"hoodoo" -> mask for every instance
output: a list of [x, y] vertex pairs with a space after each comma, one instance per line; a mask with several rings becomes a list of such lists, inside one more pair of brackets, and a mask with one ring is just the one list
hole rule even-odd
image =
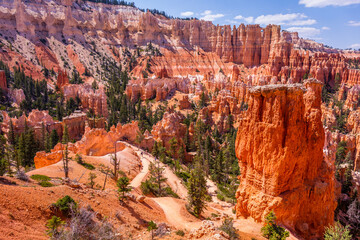
[[280, 223], [288, 228], [297, 232], [307, 239], [323, 236], [324, 226], [333, 223], [336, 204], [334, 190], [334, 168], [323, 159], [324, 131], [321, 119], [321, 83], [314, 79], [305, 82], [304, 86], [300, 84], [282, 85], [270, 85], [250, 88], [249, 110], [245, 118], [241, 119], [236, 141], [236, 154], [239, 160], [241, 170], [240, 185], [236, 194], [237, 202], [237, 216], [252, 217], [259, 222], [273, 209]]
[[6, 78], [5, 71], [1, 70], [0, 73], [0, 89], [4, 90], [5, 92], [7, 89], [7, 82]]

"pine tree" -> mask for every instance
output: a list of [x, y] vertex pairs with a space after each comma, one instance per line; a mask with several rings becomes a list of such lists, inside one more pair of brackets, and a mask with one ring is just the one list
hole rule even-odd
[[276, 224], [276, 217], [274, 212], [272, 211], [264, 218], [266, 219], [265, 221], [266, 225], [262, 228], [261, 227], [261, 231], [264, 237], [271, 240], [276, 239], [281, 240], [285, 240], [288, 236], [289, 238], [289, 232], [285, 229], [281, 227]]
[[33, 129], [28, 128], [25, 132], [24, 134], [25, 146], [25, 150], [24, 155], [25, 153], [24, 163], [23, 161], [24, 166], [32, 166], [34, 163], [34, 158], [36, 154], [38, 148], [36, 139], [35, 138]]
[[51, 140], [49, 135], [46, 131], [45, 136], [45, 141], [44, 148], [45, 152], [49, 153], [51, 149]]
[[162, 194], [162, 184], [168, 179], [164, 177], [164, 174], [165, 168], [160, 166], [160, 162], [158, 161], [154, 162], [156, 163], [150, 163], [149, 169], [150, 173], [150, 181], [154, 183], [156, 183], [155, 184], [157, 188], [157, 196], [161, 196]]
[[17, 153], [18, 161], [19, 165], [23, 165], [25, 161], [25, 156], [26, 152], [25, 147], [25, 134], [23, 133], [22, 132], [19, 138], [18, 137], [17, 146]]
[[52, 150], [59, 141], [59, 136], [56, 130], [54, 129], [53, 129], [50, 135], [50, 145]]
[[220, 150], [215, 160], [215, 164], [213, 172], [213, 176], [215, 180], [217, 183], [221, 183], [223, 180], [224, 176], [223, 172], [224, 170], [224, 161], [223, 150]]
[[156, 230], [158, 228], [156, 223], [152, 221], [151, 220], [148, 224], [148, 228], [147, 229], [150, 233], [151, 231], [152, 240], [154, 239], [154, 233], [153, 235], [154, 230]]
[[9, 143], [13, 146], [15, 146], [16, 142], [15, 134], [14, 129], [13, 123], [11, 119], [10, 121], [9, 128], [8, 139]]
[[6, 153], [6, 140], [4, 136], [2, 134], [0, 129], [0, 176], [3, 176], [6, 172], [7, 168]]
[[194, 168], [190, 173], [190, 177], [188, 181], [188, 196], [189, 194], [188, 201], [189, 207], [190, 207], [195, 215], [195, 216], [199, 217], [200, 215], [203, 211], [206, 205], [205, 201], [207, 193], [206, 185], [206, 181], [202, 167], [199, 160], [198, 159], [195, 163], [195, 167]]
[[62, 141], [63, 145], [63, 148], [65, 144], [65, 148], [63, 152], [63, 168], [65, 176], [65, 178], [68, 178], [69, 176], [69, 160], [70, 162], [69, 156], [68, 145], [69, 139], [69, 135], [67, 125], [64, 126]]
[[177, 152], [177, 157], [180, 162], [183, 163], [185, 159], [185, 151], [183, 146], [180, 146], [180, 147]]
[[129, 193], [132, 189], [133, 188], [129, 187], [130, 182], [128, 177], [125, 176], [118, 179], [117, 184], [119, 194], [122, 194], [119, 196], [119, 200], [123, 202], [126, 197], [125, 195], [128, 191]]
[[62, 143], [65, 144], [66, 144], [70, 141], [69, 136], [68, 128], [66, 124], [65, 123], [64, 127], [62, 139]]
[[168, 155], [174, 158], [176, 154], [176, 151], [178, 147], [178, 142], [176, 138], [174, 137], [169, 140], [169, 144], [170, 146], [168, 151]]
[[40, 150], [45, 150], [46, 140], [46, 131], [44, 123], [42, 121], [42, 129], [41, 133], [42, 132], [40, 144], [39, 146]]

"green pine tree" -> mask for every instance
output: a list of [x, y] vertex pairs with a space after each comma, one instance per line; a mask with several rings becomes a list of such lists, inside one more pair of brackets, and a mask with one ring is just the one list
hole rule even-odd
[[271, 240], [285, 240], [288, 236], [289, 238], [289, 232], [285, 230], [287, 229], [281, 227], [276, 224], [276, 217], [274, 212], [272, 211], [264, 218], [266, 219], [265, 222], [266, 225], [262, 228], [261, 227], [261, 231], [264, 237]]
[[125, 194], [128, 192], [129, 192], [133, 189], [129, 186], [130, 182], [129, 178], [125, 176], [118, 179], [117, 184], [119, 195], [120, 193], [119, 200], [123, 202], [126, 198]]
[[203, 211], [206, 205], [206, 195], [207, 197], [206, 181], [202, 167], [199, 160], [197, 160], [194, 168], [190, 173], [190, 177], [188, 181], [188, 204], [189, 206], [192, 210], [195, 216], [199, 217], [200, 215]]

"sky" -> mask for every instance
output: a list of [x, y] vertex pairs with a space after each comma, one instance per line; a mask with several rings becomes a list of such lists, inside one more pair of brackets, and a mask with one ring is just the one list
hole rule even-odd
[[138, 8], [149, 8], [164, 11], [169, 15], [176, 17], [195, 17], [199, 19], [208, 20], [220, 25], [259, 24], [264, 27], [268, 24], [276, 24], [281, 25], [283, 29], [290, 31], [297, 31], [301, 37], [312, 39], [332, 47], [344, 49], [349, 48], [360, 49], [360, 0], [279, 0], [275, 1], [265, 0], [132, 0]]

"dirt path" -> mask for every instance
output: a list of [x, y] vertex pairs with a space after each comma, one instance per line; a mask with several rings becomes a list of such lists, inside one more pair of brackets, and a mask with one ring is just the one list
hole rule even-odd
[[169, 197], [164, 197], [162, 198], [152, 198], [152, 200], [156, 202], [163, 210], [169, 223], [170, 224], [178, 229], [185, 229], [190, 231], [191, 230], [195, 228], [197, 228], [201, 226], [201, 220], [198, 219], [186, 212], [184, 208], [184, 204], [185, 204], [183, 200], [171, 198]]
[[[181, 199], [177, 199], [169, 197], [153, 198], [149, 198], [160, 206], [164, 213], [169, 224], [178, 229], [191, 231], [200, 227], [202, 223], [202, 221], [196, 218], [186, 211], [185, 207], [187, 196], [187, 189], [169, 167], [161, 163], [159, 164], [165, 168], [164, 176], [167, 178], [167, 184], [179, 195]], [[259, 239], [264, 239], [261, 235], [261, 230], [262, 224], [257, 223], [250, 218], [248, 219], [236, 219], [235, 215], [232, 211], [234, 205], [220, 200], [217, 197], [217, 185], [209, 179], [207, 179], [207, 186], [208, 192], [212, 198], [212, 202], [208, 204], [208, 207], [212, 208], [222, 215], [226, 214], [234, 219], [234, 226], [241, 232], [241, 236], [245, 236], [245, 239], [251, 239], [251, 237], [255, 236]], [[130, 144], [126, 143], [126, 145], [134, 150], [141, 159], [143, 168], [139, 174], [132, 180], [130, 185], [134, 188], [138, 188], [145, 179], [149, 172], [149, 164], [156, 161], [154, 156]], [[222, 220], [213, 221], [216, 227], [221, 226]], [[291, 240], [297, 239], [292, 236], [291, 235]]]
[[[142, 162], [143, 167], [141, 171], [132, 181], [130, 185], [134, 188], [135, 188], [139, 187], [144, 180], [149, 171], [149, 167], [150, 163], [154, 163], [156, 161], [154, 156], [136, 147], [129, 144], [125, 144], [128, 146], [134, 149], [134, 150], [138, 155], [140, 158]], [[170, 186], [175, 193], [178, 194], [181, 199], [186, 199], [187, 197], [187, 190], [180, 180], [173, 172], [169, 167], [162, 163], [159, 165], [165, 168], [164, 175], [167, 179], [166, 183]]]
[[140, 158], [142, 162], [142, 169], [140, 173], [131, 181], [130, 185], [132, 188], [136, 188], [139, 187], [145, 178], [149, 171], [149, 168], [150, 162], [147, 157], [143, 156], [143, 157], [140, 156], [142, 155], [137, 152], [139, 151], [136, 151], [140, 157]]

